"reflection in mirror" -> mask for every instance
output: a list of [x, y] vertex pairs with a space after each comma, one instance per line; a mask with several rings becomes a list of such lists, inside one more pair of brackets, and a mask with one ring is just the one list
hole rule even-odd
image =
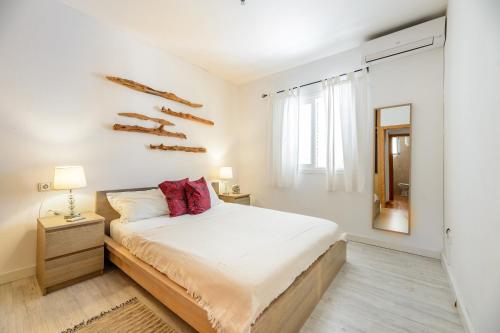
[[411, 104], [394, 106], [375, 109], [375, 164], [373, 206], [373, 228], [407, 234], [410, 234], [410, 198], [411, 132]]

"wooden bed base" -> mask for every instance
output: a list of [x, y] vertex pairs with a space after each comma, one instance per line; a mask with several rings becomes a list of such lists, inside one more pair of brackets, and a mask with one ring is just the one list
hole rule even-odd
[[[270, 304], [257, 320], [251, 329], [251, 333], [268, 333], [281, 332], [294, 333], [299, 331], [346, 260], [346, 241], [340, 240], [335, 243], [304, 272], [298, 277], [289, 288]], [[200, 333], [216, 333], [215, 329], [211, 326], [206, 311], [189, 295], [185, 289], [151, 266], [133, 255], [124, 247], [106, 235], [105, 239], [106, 257], [113, 263], [167, 307], [175, 313]], [[106, 191], [98, 192], [96, 212], [104, 216], [109, 230], [110, 217], [107, 199], [105, 204], [101, 202]], [[127, 190], [118, 190], [113, 192], [138, 190], [137, 188]], [[118, 214], [113, 211], [114, 215]]]

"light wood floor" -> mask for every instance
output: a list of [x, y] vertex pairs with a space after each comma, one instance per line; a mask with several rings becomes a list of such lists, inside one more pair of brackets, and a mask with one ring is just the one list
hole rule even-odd
[[386, 208], [381, 208], [379, 215], [376, 218], [374, 222], [373, 227], [377, 229], [386, 230], [404, 233], [408, 233], [409, 227], [408, 215], [408, 211], [398, 209]]
[[[439, 261], [353, 242], [348, 244], [348, 257], [346, 263], [303, 328], [301, 333], [368, 332], [463, 332], [458, 315], [453, 306], [453, 301], [446, 278]], [[6, 284], [0, 286], [0, 332], [59, 332], [118, 304], [132, 297], [136, 296], [168, 322], [181, 333], [190, 333], [195, 332], [177, 317], [157, 302], [146, 292], [116, 268], [108, 268], [104, 275], [52, 293], [43, 297], [33, 277]]]
[[392, 231], [404, 233], [408, 233], [409, 229], [408, 210], [408, 197], [403, 197], [398, 195], [394, 195], [394, 200], [386, 202], [380, 210], [379, 215], [375, 218], [373, 226], [377, 229], [387, 230]]
[[457, 312], [453, 305], [453, 300], [447, 279], [440, 262], [434, 259], [357, 243], [350, 242], [348, 246], [347, 261], [303, 328], [301, 333], [364, 332], [379, 332], [383, 333], [400, 332], [464, 332]]

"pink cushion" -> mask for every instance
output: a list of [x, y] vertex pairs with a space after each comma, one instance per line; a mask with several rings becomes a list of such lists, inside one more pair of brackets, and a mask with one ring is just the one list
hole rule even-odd
[[191, 181], [187, 183], [185, 187], [189, 214], [195, 215], [202, 213], [207, 210], [211, 208], [210, 196], [206, 181], [203, 177], [195, 181]]
[[179, 216], [188, 213], [187, 200], [186, 201], [185, 187], [188, 182], [188, 178], [176, 181], [165, 181], [159, 185], [159, 187], [163, 193], [165, 195], [170, 212], [170, 217]]

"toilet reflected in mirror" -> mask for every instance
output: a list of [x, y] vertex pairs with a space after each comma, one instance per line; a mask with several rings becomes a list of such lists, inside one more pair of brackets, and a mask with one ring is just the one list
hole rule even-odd
[[411, 185], [410, 181], [411, 151], [411, 104], [399, 105], [375, 109], [375, 162], [373, 205], [373, 228], [406, 234], [410, 234], [410, 201]]

